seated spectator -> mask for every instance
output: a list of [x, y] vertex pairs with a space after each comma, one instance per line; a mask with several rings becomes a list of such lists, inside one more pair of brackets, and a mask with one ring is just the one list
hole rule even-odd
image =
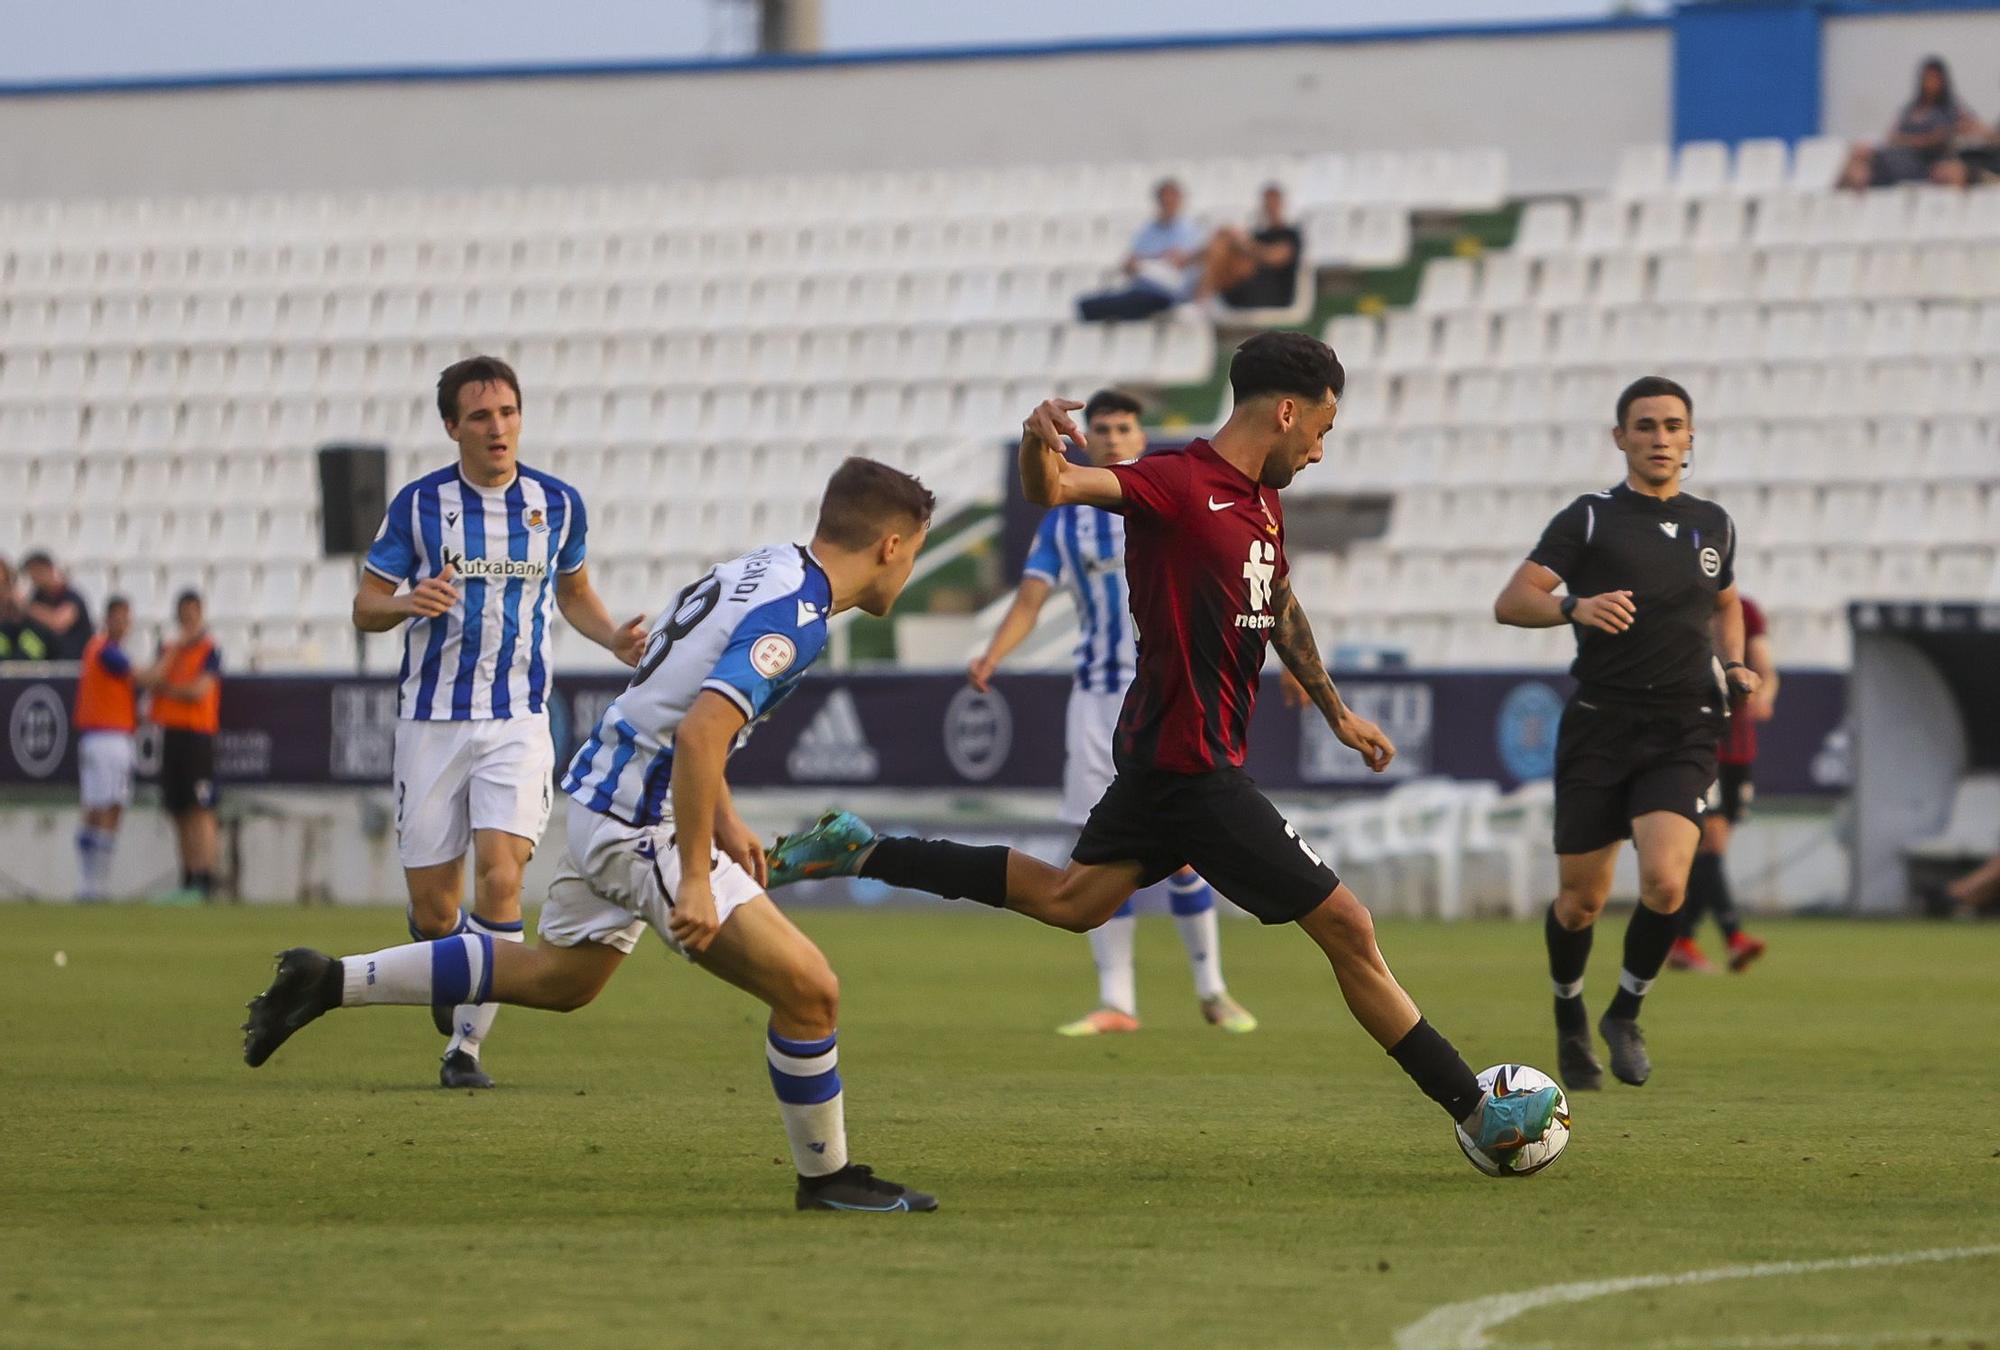
[[1128, 281], [1124, 287], [1078, 298], [1078, 315], [1085, 322], [1147, 318], [1189, 300], [1202, 276], [1203, 238], [1197, 226], [1183, 215], [1184, 193], [1177, 180], [1165, 179], [1154, 187], [1158, 214], [1136, 232], [1121, 268]]
[[1971, 170], [1958, 152], [1962, 148], [1975, 150], [1975, 164], [1983, 165], [1995, 134], [1957, 100], [1945, 60], [1932, 56], [1920, 64], [1914, 96], [1900, 114], [1887, 139], [1879, 147], [1857, 142], [1839, 181], [1840, 187], [1857, 190], [1925, 180], [1944, 185], [1964, 186]]
[[1197, 288], [1197, 298], [1218, 293], [1226, 304], [1236, 309], [1281, 309], [1291, 307], [1297, 298], [1298, 268], [1303, 246], [1302, 232], [1285, 218], [1283, 189], [1275, 183], [1264, 186], [1256, 227], [1249, 231], [1233, 227], [1217, 230], [1204, 254], [1204, 274]]
[[14, 570], [4, 559], [0, 559], [0, 662], [15, 661], [36, 661], [49, 659], [47, 643], [28, 615]]
[[70, 586], [47, 552], [35, 551], [23, 559], [23, 569], [31, 585], [26, 604], [27, 619], [39, 632], [48, 649], [48, 660], [79, 660], [94, 631], [84, 598]]

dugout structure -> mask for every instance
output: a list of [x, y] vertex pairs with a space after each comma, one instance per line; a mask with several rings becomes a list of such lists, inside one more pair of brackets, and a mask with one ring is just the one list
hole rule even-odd
[[[1855, 827], [1850, 908], [1860, 914], [1901, 914], [1919, 905], [1923, 869], [1910, 870], [1907, 850], [1944, 832], [1966, 777], [2000, 771], [2000, 603], [1860, 602], [1848, 607], [1854, 647], [1848, 709], [1854, 756], [1853, 800]], [[1984, 842], [1987, 854], [2000, 850], [2000, 820], [1993, 820]]]

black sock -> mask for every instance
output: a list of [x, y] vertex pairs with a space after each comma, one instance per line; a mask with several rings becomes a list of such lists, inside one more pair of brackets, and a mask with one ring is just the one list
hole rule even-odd
[[1555, 1020], [1559, 1031], [1570, 1032], [1587, 1029], [1587, 1015], [1581, 995], [1582, 983], [1593, 941], [1594, 924], [1572, 932], [1558, 923], [1553, 902], [1545, 918], [1545, 941], [1548, 951], [1551, 980], [1556, 989]]
[[181, 871], [181, 885], [183, 890], [192, 890], [195, 886], [195, 873], [190, 869], [184, 867]]
[[[1733, 940], [1740, 931], [1740, 923], [1727, 878], [1723, 855], [1703, 852], [1696, 855], [1694, 873], [1704, 876], [1707, 906], [1727, 939]], [[1692, 897], [1693, 880], [1691, 876], [1690, 901]]]
[[1606, 1016], [1625, 1019], [1636, 1018], [1646, 993], [1659, 973], [1678, 930], [1677, 915], [1660, 913], [1642, 904], [1636, 908], [1625, 934], [1623, 967], [1620, 974], [1619, 988], [1607, 1010]]
[[191, 886], [204, 898], [211, 897], [213, 888], [213, 873], [205, 870], [190, 873]]
[[927, 892], [949, 899], [967, 899], [997, 908], [1005, 905], [1007, 861], [1010, 850], [1003, 846], [973, 846], [946, 840], [930, 840], [907, 837], [883, 837], [877, 841], [858, 874], [899, 887]]
[[1714, 887], [1720, 875], [1716, 855], [1698, 851], [1691, 865], [1684, 903], [1677, 915], [1677, 936], [1691, 941], [1697, 938], [1700, 923], [1715, 902]]
[[1482, 1095], [1476, 1076], [1450, 1042], [1422, 1017], [1388, 1052], [1424, 1093], [1448, 1112], [1454, 1121], [1463, 1122], [1476, 1110]]

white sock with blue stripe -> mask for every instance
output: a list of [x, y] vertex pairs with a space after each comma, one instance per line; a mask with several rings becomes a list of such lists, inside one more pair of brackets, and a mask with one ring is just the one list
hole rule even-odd
[[829, 1175], [848, 1165], [842, 1087], [837, 1068], [836, 1035], [813, 1041], [793, 1041], [769, 1030], [766, 1049], [770, 1075], [798, 1173], [806, 1177]]
[[[482, 1042], [490, 1032], [500, 1005], [492, 1002], [475, 1004], [463, 1004], [454, 1008], [453, 1021], [454, 1033], [445, 1053], [462, 1050], [477, 1059]], [[524, 923], [518, 920], [511, 923], [486, 919], [474, 913], [465, 919], [465, 926], [468, 931], [488, 935], [492, 940], [519, 944], [524, 941]]]
[[1218, 997], [1226, 991], [1220, 965], [1219, 936], [1213, 891], [1199, 875], [1181, 872], [1169, 880], [1169, 903], [1188, 957], [1198, 998], [1205, 1000]]
[[342, 958], [343, 978], [342, 1007], [375, 1004], [428, 1005], [439, 1003], [485, 1002], [490, 996], [493, 971], [493, 938], [486, 933], [467, 932], [428, 942], [405, 944], [371, 953]]

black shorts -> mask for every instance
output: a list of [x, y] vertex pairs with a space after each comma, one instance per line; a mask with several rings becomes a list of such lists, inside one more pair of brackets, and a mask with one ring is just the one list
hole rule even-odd
[[213, 809], [217, 800], [214, 766], [214, 735], [169, 727], [163, 731], [161, 742], [160, 784], [164, 809], [172, 815], [196, 809]]
[[1292, 923], [1319, 906], [1339, 884], [1339, 879], [1240, 769], [1227, 769], [1205, 774], [1119, 773], [1090, 814], [1071, 856], [1084, 865], [1136, 861], [1142, 866], [1142, 885], [1152, 885], [1190, 864], [1219, 892], [1266, 924]]
[[1716, 703], [1656, 707], [1621, 704], [1574, 696], [1562, 715], [1556, 748], [1554, 841], [1557, 854], [1587, 854], [1631, 835], [1631, 820], [1659, 810], [1675, 813], [1699, 824], [1717, 771], [1717, 750], [1725, 719]]
[[1707, 813], [1721, 817], [1733, 826], [1741, 822], [1754, 798], [1754, 787], [1751, 764], [1719, 763], [1716, 782], [1710, 789], [1707, 799]]

